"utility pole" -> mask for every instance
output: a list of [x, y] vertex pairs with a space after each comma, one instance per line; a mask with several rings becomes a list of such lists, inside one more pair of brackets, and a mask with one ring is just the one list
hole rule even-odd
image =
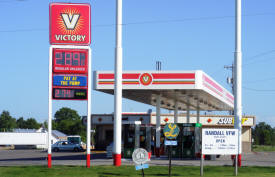
[[[230, 70], [231, 70], [231, 77], [227, 77], [227, 82], [231, 87], [231, 91], [234, 96], [234, 79], [235, 81], [234, 76], [234, 63], [231, 64], [233, 65], [225, 65], [224, 68]], [[230, 115], [234, 115], [234, 109], [233, 111], [229, 111], [229, 113]]]
[[231, 70], [231, 77], [227, 77], [227, 82], [231, 87], [231, 91], [234, 96], [234, 65], [232, 62], [232, 65], [225, 65], [224, 68], [230, 70]]

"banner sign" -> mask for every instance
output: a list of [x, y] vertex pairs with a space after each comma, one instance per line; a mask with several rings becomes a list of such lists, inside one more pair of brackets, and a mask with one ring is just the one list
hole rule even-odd
[[89, 4], [84, 4], [62, 3], [51, 3], [50, 6], [50, 20], [49, 18], [50, 24], [50, 44], [62, 44], [83, 45], [89, 45], [91, 42], [91, 9]]
[[202, 129], [202, 154], [208, 155], [215, 154], [225, 154], [227, 155], [238, 154], [238, 130], [236, 129]]
[[68, 75], [54, 75], [53, 78], [53, 86], [63, 86], [67, 87], [68, 86], [83, 87], [87, 87], [87, 76]]

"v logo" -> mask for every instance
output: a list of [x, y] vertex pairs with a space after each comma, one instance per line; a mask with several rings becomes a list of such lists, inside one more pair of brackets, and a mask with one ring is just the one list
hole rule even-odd
[[64, 15], [62, 12], [61, 16], [64, 22], [67, 29], [68, 30], [74, 30], [79, 19], [80, 15], [79, 14], [75, 14], [71, 15], [73, 14], [68, 14], [64, 13]]
[[143, 78], [144, 82], [148, 82], [149, 78], [148, 76], [143, 76]]

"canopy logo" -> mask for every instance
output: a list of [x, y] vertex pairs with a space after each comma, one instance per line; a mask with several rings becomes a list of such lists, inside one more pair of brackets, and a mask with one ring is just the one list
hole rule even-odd
[[90, 44], [90, 4], [82, 4], [62, 3], [51, 3], [50, 8], [50, 44], [77, 44], [86, 45]]
[[140, 78], [140, 82], [141, 84], [146, 86], [151, 84], [152, 82], [152, 77], [149, 73], [145, 73], [141, 75]]

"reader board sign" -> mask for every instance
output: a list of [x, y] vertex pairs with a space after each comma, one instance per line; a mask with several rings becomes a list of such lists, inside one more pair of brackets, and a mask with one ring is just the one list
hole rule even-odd
[[236, 129], [202, 129], [202, 154], [210, 155], [219, 154], [223, 154], [227, 155], [238, 154], [238, 130]]
[[89, 45], [91, 42], [91, 9], [90, 4], [64, 3], [51, 3], [50, 6], [50, 20], [49, 18], [50, 24], [50, 44], [62, 44], [69, 45], [67, 44], [76, 45]]

